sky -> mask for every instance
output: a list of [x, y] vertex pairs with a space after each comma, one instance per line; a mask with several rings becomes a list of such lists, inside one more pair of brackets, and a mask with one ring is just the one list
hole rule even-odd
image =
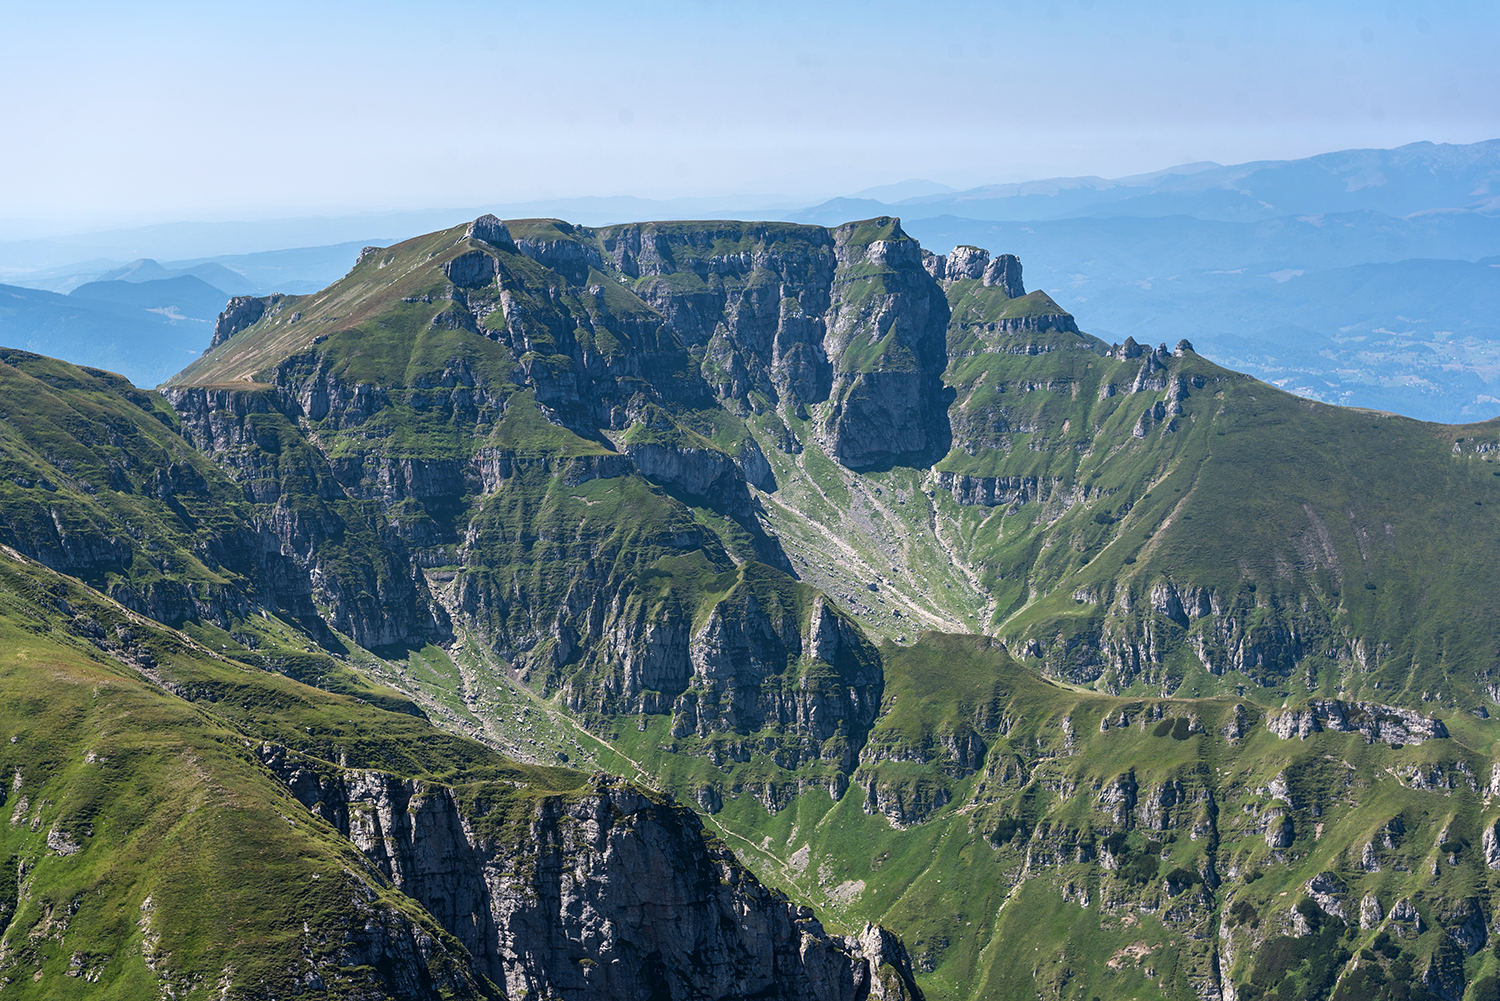
[[752, 204], [803, 204], [913, 177], [959, 188], [1052, 176], [1121, 176], [1189, 162], [1295, 158], [1343, 148], [1394, 146], [1421, 140], [1467, 143], [1500, 136], [1500, 3], [1146, 2], [1083, 0], [967, 3], [668, 0], [656, 3], [383, 2], [42, 3], [0, 0], [0, 121], [9, 149], [0, 156], [0, 240], [104, 226], [425, 209], [583, 196], [731, 196]]

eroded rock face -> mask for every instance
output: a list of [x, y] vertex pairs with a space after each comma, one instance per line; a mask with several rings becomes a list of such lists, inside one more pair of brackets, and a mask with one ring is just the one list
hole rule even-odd
[[655, 997], [757, 997], [819, 1001], [920, 998], [905, 950], [892, 935], [873, 925], [854, 938], [827, 934], [809, 911], [760, 884], [725, 848], [705, 838], [695, 814], [616, 779], [596, 775], [581, 792], [536, 798], [505, 826], [487, 817], [484, 796], [463, 804], [453, 790], [375, 772], [320, 772], [267, 745], [261, 755], [307, 808], [338, 828], [401, 890], [421, 903], [468, 949], [477, 969], [511, 995], [641, 1001]]
[[1295, 737], [1306, 739], [1313, 734], [1325, 730], [1347, 733], [1361, 733], [1369, 743], [1379, 740], [1392, 745], [1419, 744], [1430, 739], [1447, 738], [1448, 732], [1442, 721], [1411, 710], [1373, 703], [1350, 703], [1339, 700], [1312, 700], [1306, 707], [1294, 709], [1267, 718], [1266, 727], [1283, 739]]
[[985, 268], [982, 279], [985, 286], [997, 286], [1003, 289], [1009, 298], [1018, 298], [1026, 294], [1022, 278], [1022, 267], [1018, 256], [1010, 254], [1002, 254], [993, 259]]
[[990, 262], [988, 250], [963, 244], [954, 248], [947, 256], [944, 277], [948, 282], [966, 279], [982, 279]]
[[677, 488], [690, 495], [710, 500], [717, 509], [736, 517], [749, 517], [752, 512], [752, 502], [746, 486], [747, 479], [739, 464], [725, 452], [701, 448], [674, 448], [652, 443], [636, 446], [627, 446], [626, 451], [640, 473], [650, 480]]
[[455, 285], [461, 288], [478, 288], [490, 284], [497, 274], [496, 258], [481, 251], [470, 251], [459, 256], [448, 262], [444, 267], [444, 272]]
[[492, 214], [486, 214], [478, 217], [469, 226], [465, 234], [470, 238], [482, 241], [497, 247], [513, 246], [514, 242], [508, 228], [505, 223]]
[[1458, 900], [1445, 902], [1439, 914], [1440, 924], [1449, 937], [1463, 949], [1466, 956], [1472, 956], [1483, 948], [1488, 940], [1488, 924], [1482, 902], [1476, 897], [1467, 897]]
[[[316, 618], [310, 600], [314, 594], [331, 609], [330, 624], [366, 647], [380, 648], [400, 643], [444, 638], [447, 634], [447, 615], [434, 603], [412, 560], [405, 540], [382, 517], [360, 509], [339, 479], [355, 475], [347, 461], [342, 470], [309, 443], [296, 424], [296, 394], [192, 388], [168, 390], [166, 396], [181, 417], [183, 438], [214, 459], [245, 491], [246, 499], [257, 504], [257, 527], [264, 536], [255, 546], [269, 567], [278, 568], [286, 589], [299, 591], [297, 610], [306, 618]], [[375, 472], [374, 479], [385, 477], [390, 493], [438, 489], [445, 473], [421, 464], [397, 464]], [[350, 407], [370, 406], [367, 394], [351, 393]], [[351, 558], [350, 549], [365, 550], [360, 559]]]
[[[604, 251], [625, 275], [638, 280], [634, 290], [662, 316], [684, 344], [704, 352], [702, 373], [718, 398], [749, 407], [751, 393], [795, 407], [828, 406], [818, 426], [832, 456], [848, 466], [862, 467], [944, 447], [946, 440], [941, 372], [946, 363], [947, 304], [916, 243], [901, 232], [898, 220], [880, 219], [830, 230], [774, 224], [720, 223], [693, 230], [672, 224], [642, 224], [594, 230]], [[977, 250], [975, 277], [981, 276], [989, 255]], [[883, 231], [879, 239], [867, 240], [871, 224]]]
[[1338, 876], [1331, 872], [1323, 872], [1315, 876], [1307, 882], [1306, 887], [1309, 896], [1326, 915], [1346, 921], [1348, 917], [1346, 902], [1348, 888]]
[[932, 460], [946, 452], [951, 438], [941, 374], [947, 363], [946, 338], [949, 308], [940, 288], [923, 269], [918, 245], [894, 227], [893, 238], [864, 244], [854, 242], [859, 230], [852, 224], [833, 230], [841, 277], [829, 315], [825, 348], [834, 368], [829, 404], [821, 429], [829, 454], [854, 469], [929, 453]]
[[277, 295], [267, 297], [239, 296], [231, 298], [217, 320], [209, 349], [217, 347], [232, 337], [260, 320], [267, 310], [276, 304], [282, 297]]
[[[689, 674], [673, 704], [673, 735], [706, 737], [717, 732], [775, 730], [787, 737], [776, 757], [783, 767], [795, 768], [804, 761], [830, 761], [847, 774], [878, 715], [884, 680], [878, 656], [854, 624], [819, 597], [815, 600], [805, 632], [782, 608], [768, 607], [750, 589], [731, 594], [716, 608], [686, 646]], [[798, 680], [795, 685], [785, 684], [793, 670]]]

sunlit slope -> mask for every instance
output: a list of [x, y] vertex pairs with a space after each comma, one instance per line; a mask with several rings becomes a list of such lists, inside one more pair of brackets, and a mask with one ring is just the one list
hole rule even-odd
[[671, 756], [660, 732], [618, 736], [679, 788], [702, 787], [725, 769], [736, 792], [713, 818], [754, 865], [850, 925], [872, 918], [901, 929], [930, 997], [1198, 997], [1230, 992], [1311, 998], [1458, 996], [1499, 967], [1477, 914], [1489, 905], [1500, 879], [1489, 866], [1495, 811], [1488, 798], [1496, 726], [1466, 714], [1444, 714], [1440, 737], [1428, 737], [1428, 717], [1346, 707], [1345, 733], [1327, 714], [1263, 709], [1238, 699], [1130, 699], [1064, 689], [1041, 680], [982, 638], [931, 635], [910, 649], [886, 645], [887, 710], [872, 732], [850, 791], [836, 800], [816, 789], [770, 811], [724, 750], [719, 765]]
[[0, 553], [0, 624], [5, 653], [0, 658], [0, 762], [7, 775], [5, 933], [0, 954], [9, 991], [26, 997], [279, 996], [317, 986], [335, 996], [490, 996], [492, 990], [461, 945], [417, 903], [402, 894], [330, 824], [310, 813], [262, 763], [273, 748], [309, 763], [334, 761], [416, 777], [503, 779], [556, 788], [560, 778], [511, 766], [479, 747], [437, 733], [423, 719], [380, 711], [359, 698], [334, 695], [212, 655], [200, 646], [91, 593], [88, 589], [8, 553]]
[[992, 283], [975, 247], [939, 264], [887, 217], [828, 230], [771, 223], [664, 223], [590, 230], [553, 220], [487, 221], [373, 252], [323, 294], [273, 303], [166, 390], [185, 435], [255, 499], [256, 516], [315, 556], [325, 544], [315, 520], [281, 517], [300, 498], [368, 511], [380, 552], [409, 573], [413, 629], [385, 629], [374, 609], [338, 621], [356, 659], [499, 744], [511, 740], [521, 704], [602, 740], [601, 765], [654, 781], [696, 805], [757, 870], [850, 931], [875, 918], [904, 932], [935, 996], [1358, 999], [1461, 998], [1495, 966], [1472, 916], [1491, 908], [1491, 686], [1496, 652], [1496, 423], [1451, 428], [1308, 402], [1211, 363], [1188, 346], [1108, 345], [1079, 331], [1053, 295]]
[[[958, 299], [949, 333], [952, 451], [930, 468], [857, 475], [821, 458], [813, 440], [797, 455], [769, 454], [782, 487], [767, 506], [803, 575], [850, 600], [859, 615], [887, 635], [950, 623], [1000, 635], [1054, 675], [1115, 690], [1208, 692], [1241, 686], [1370, 694], [1410, 702], [1429, 695], [1476, 704], [1494, 667], [1493, 562], [1485, 556], [1500, 542], [1495, 454], [1498, 424], [1445, 426], [1313, 403], [1215, 365], [1190, 350], [1114, 349], [1084, 334], [986, 331]], [[905, 624], [863, 591], [867, 582], [904, 604]]]

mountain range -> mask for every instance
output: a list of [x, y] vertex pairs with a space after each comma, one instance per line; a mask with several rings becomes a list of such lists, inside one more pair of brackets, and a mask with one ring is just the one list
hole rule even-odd
[[[637, 218], [757, 217], [830, 225], [858, 216], [899, 215], [906, 230], [932, 248], [976, 245], [1026, 258], [1033, 284], [1067, 297], [1083, 328], [1105, 339], [1192, 340], [1206, 355], [1311, 398], [1449, 422], [1480, 419], [1496, 413], [1494, 326], [1487, 321], [1500, 270], [1476, 271], [1473, 264], [1500, 256], [1495, 180], [1500, 174], [1500, 140], [1464, 145], [1417, 143], [1391, 150], [1349, 150], [1302, 159], [1223, 166], [1198, 162], [1129, 178], [1061, 178], [956, 191], [930, 181], [903, 181], [800, 209], [789, 199], [575, 199], [495, 208], [509, 216], [563, 215], [597, 225]], [[390, 240], [347, 241], [363, 232], [429, 229], [485, 210], [449, 211], [257, 223], [180, 225], [0, 244], [0, 280], [63, 293], [91, 281], [193, 274], [228, 294], [308, 293], [345, 274], [361, 248]], [[124, 371], [141, 385], [169, 376], [169, 365], [146, 366], [112, 351], [110, 336], [72, 310], [49, 316], [37, 303], [0, 322], [0, 341]], [[149, 253], [184, 258], [160, 266], [148, 259], [121, 266], [121, 254]], [[1405, 264], [1399, 293], [1378, 293], [1392, 266]], [[172, 355], [197, 349], [197, 334], [181, 328]], [[323, 241], [330, 246], [274, 251], [298, 240]], [[204, 258], [208, 248], [262, 251]]]
[[1465, 145], [1419, 142], [1396, 148], [1346, 150], [1290, 161], [1257, 161], [1227, 167], [1206, 161], [1113, 180], [1096, 177], [1060, 178], [917, 195], [888, 203], [869, 198], [839, 199], [798, 213], [798, 221], [823, 222], [836, 215], [898, 208], [907, 219], [949, 216], [980, 220], [1043, 220], [1094, 216], [1185, 217], [1230, 222], [1262, 221], [1307, 215], [1364, 211], [1395, 217], [1442, 211], [1494, 211], [1500, 207], [1500, 139]]
[[657, 222], [602, 227], [488, 217], [360, 254], [349, 273], [316, 294], [235, 297], [217, 320], [206, 352], [152, 393], [111, 374], [8, 348], [0, 358], [0, 626], [10, 638], [0, 659], [0, 773], [10, 774], [0, 978], [24, 996], [174, 996], [898, 998], [1488, 999], [1500, 968], [1492, 932], [1500, 875], [1496, 740], [1500, 420], [1448, 426], [1297, 397], [1177, 344], [1091, 337], [1055, 296], [1028, 288], [1021, 260], [967, 245], [933, 255], [889, 215], [837, 225]]
[[[894, 201], [840, 198], [787, 217], [813, 223], [877, 213], [899, 214], [910, 233], [932, 246], [971, 244], [1020, 254], [1044, 288], [1066, 291], [1085, 328], [1109, 339], [1146, 336], [1171, 341], [1187, 336], [1210, 356], [1313, 398], [1452, 423], [1496, 414], [1492, 361], [1496, 334], [1486, 304], [1500, 289], [1500, 269], [1476, 272], [1472, 263], [1500, 255], [1500, 140], [1460, 146], [1420, 142], [1390, 150], [1350, 150], [1302, 159], [1223, 166], [1201, 162], [1125, 179], [1067, 178], [922, 195]], [[1364, 294], [1401, 263], [1411, 261], [1398, 298]]]

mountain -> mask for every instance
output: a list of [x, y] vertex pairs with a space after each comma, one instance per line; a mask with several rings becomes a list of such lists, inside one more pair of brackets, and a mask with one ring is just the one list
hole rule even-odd
[[[363, 254], [348, 274], [318, 294], [235, 298], [216, 324], [211, 349], [151, 394], [108, 374], [9, 350], [0, 359], [0, 540], [30, 572], [71, 591], [12, 585], [54, 635], [65, 617], [112, 656], [123, 618], [190, 651], [177, 673], [129, 660], [155, 694], [237, 727], [266, 795], [296, 798], [284, 819], [378, 868], [413, 923], [443, 930], [441, 977], [564, 997], [795, 997], [805, 976], [814, 996], [986, 998], [1479, 999], [1495, 989], [1497, 698], [1500, 421], [1448, 426], [1310, 401], [1211, 362], [1184, 339], [1170, 348], [1092, 337], [1055, 296], [1025, 286], [1021, 259], [965, 245], [933, 255], [888, 215], [827, 228], [786, 223], [663, 222], [601, 227], [487, 217]], [[187, 989], [271, 997], [205, 945]], [[324, 940], [295, 928], [279, 948], [245, 939], [267, 968], [293, 969], [290, 950]], [[6, 956], [49, 933], [40, 916], [5, 932]], [[49, 817], [7, 829], [39, 853]], [[0, 652], [7, 678], [39, 678], [32, 660]], [[90, 851], [131, 844], [97, 819]], [[65, 969], [66, 944], [44, 959], [43, 981]], [[311, 964], [324, 982], [355, 963]]]
[[[152, 386], [166, 379], [186, 360], [201, 354], [214, 317], [205, 304], [211, 297], [200, 288], [189, 298], [172, 295], [165, 297], [191, 303], [188, 309], [204, 315], [200, 318], [182, 314], [175, 301], [164, 306], [144, 308], [129, 301], [58, 294], [40, 290], [0, 285], [0, 343], [23, 349], [74, 358], [87, 358], [124, 373], [142, 385]], [[143, 294], [147, 300], [157, 299], [156, 291], [149, 289]], [[128, 300], [137, 294], [128, 289], [118, 289]], [[224, 297], [216, 293], [213, 297], [223, 306]]]
[[[1499, 139], [1465, 145], [1414, 143], [1397, 148], [1345, 150], [1292, 161], [1260, 161], [1228, 166], [1200, 163], [1114, 180], [1095, 177], [1056, 178], [903, 198], [878, 210], [899, 210], [908, 221], [945, 215], [977, 220], [1020, 221], [1109, 216], [1165, 217], [1183, 215], [1206, 220], [1240, 222], [1332, 213], [1371, 211], [1395, 217], [1436, 210], [1475, 209], [1493, 211], [1500, 201], [1500, 143]], [[796, 222], [822, 222], [850, 206], [846, 201], [836, 200], [788, 216]]]
[[106, 301], [159, 313], [172, 320], [193, 319], [213, 323], [227, 303], [230, 295], [195, 276], [184, 274], [177, 277], [160, 279], [100, 280], [83, 284], [70, 293], [71, 297]]
[[140, 259], [129, 264], [98, 276], [94, 281], [101, 282], [117, 281], [140, 283], [181, 278], [192, 278], [207, 284], [220, 292], [231, 295], [259, 291], [257, 287], [249, 283], [246, 277], [216, 262], [207, 262], [188, 268], [173, 269], [165, 267], [150, 259]]
[[[7, 775], [1, 971], [18, 995], [279, 997], [310, 992], [340, 997], [489, 998], [525, 996], [765, 996], [806, 999], [918, 998], [901, 945], [879, 927], [840, 937], [760, 883], [691, 814], [655, 793], [605, 776], [515, 763], [479, 743], [438, 730], [420, 706], [331, 658], [303, 631], [313, 611], [308, 570], [280, 549], [228, 476], [184, 442], [163, 399], [102, 372], [6, 350], [0, 369], [4, 390], [5, 535], [75, 577], [71, 579], [9, 547], [0, 548], [0, 632], [7, 642], [0, 663], [0, 762]], [[323, 628], [313, 631], [329, 648], [346, 649]]]
[[0, 285], [0, 343], [104, 366], [122, 373], [138, 384], [154, 386], [178, 370], [185, 358], [199, 355], [217, 318], [233, 295], [286, 289], [293, 292], [319, 289], [346, 271], [359, 252], [359, 245], [303, 248], [203, 261], [168, 262], [169, 266], [146, 258], [112, 270], [50, 276], [46, 283], [71, 290], [66, 296], [29, 288]]

